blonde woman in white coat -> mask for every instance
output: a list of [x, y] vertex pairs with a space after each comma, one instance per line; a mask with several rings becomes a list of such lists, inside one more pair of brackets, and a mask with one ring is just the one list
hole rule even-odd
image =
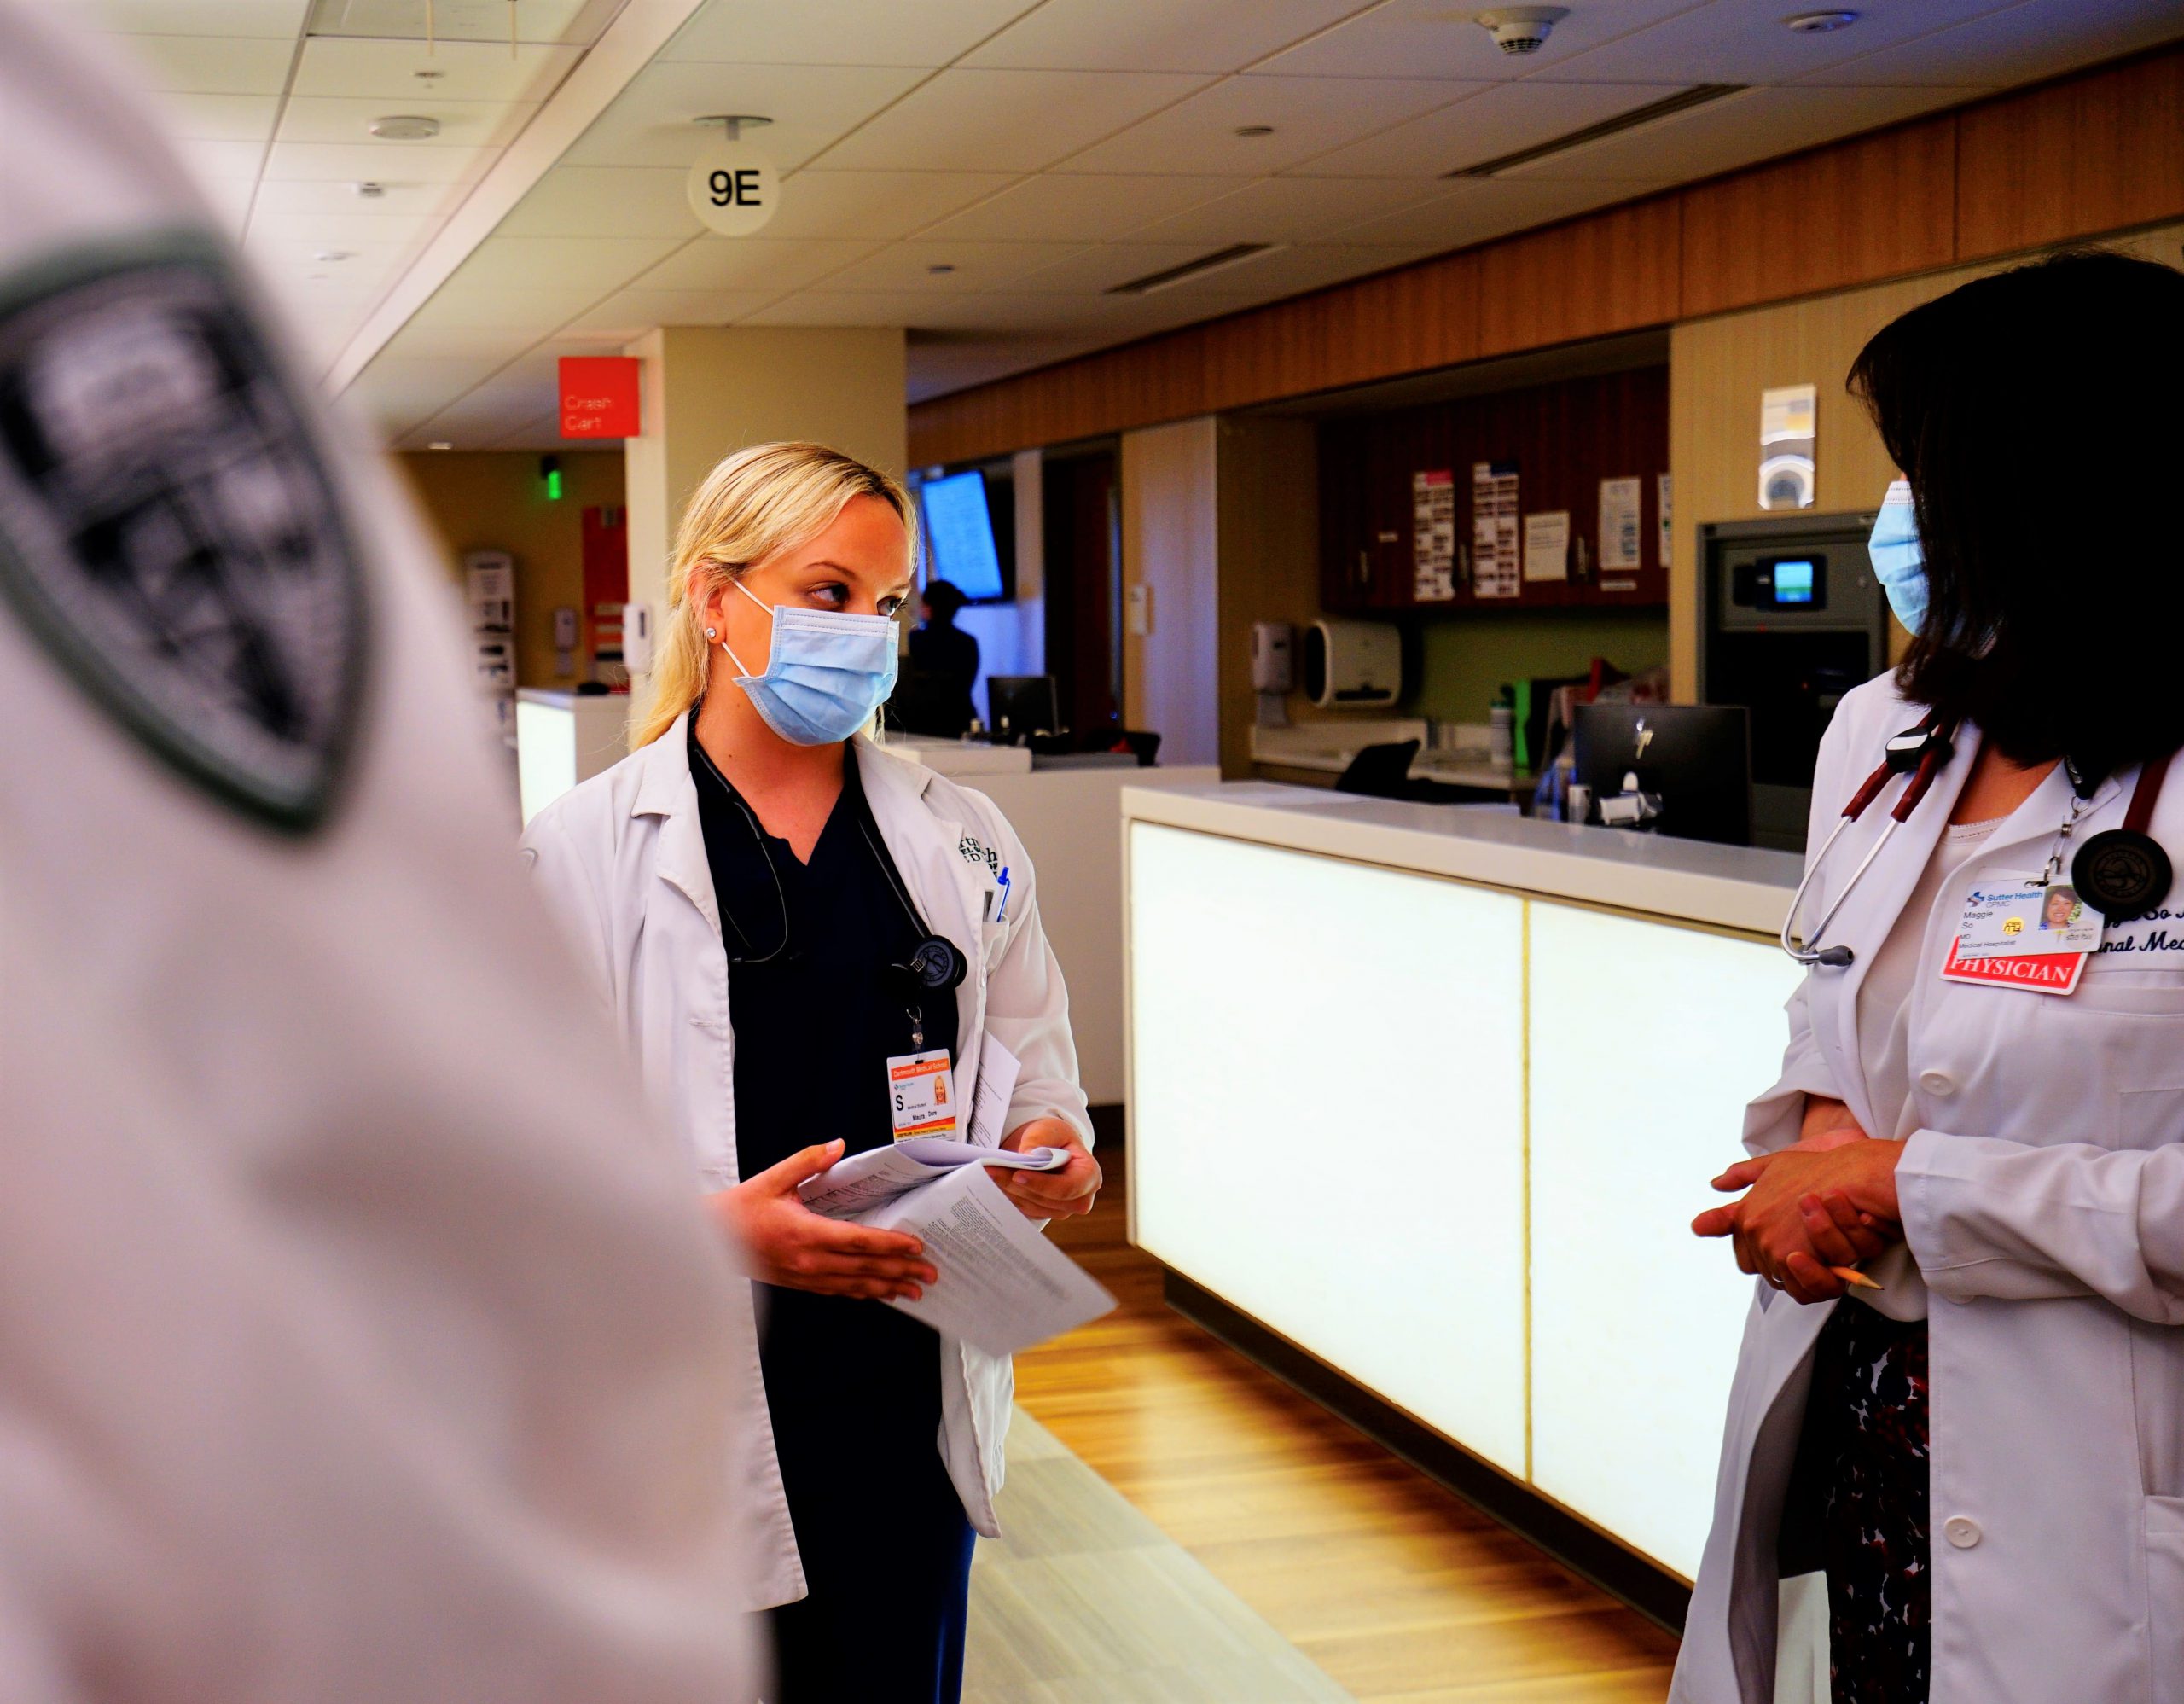
[[[997, 1174], [1022, 1211], [1037, 1218], [1087, 1211], [1100, 1182], [1057, 965], [1043, 933], [1033, 875], [1021, 845], [990, 801], [879, 749], [861, 736], [895, 678], [895, 614], [912, 592], [909, 500], [889, 476], [817, 445], [777, 443], [726, 458], [693, 497], [679, 532], [654, 696], [632, 756], [542, 811], [524, 838], [537, 877], [594, 969], [658, 1096], [678, 1119], [718, 1219], [747, 1247], [764, 1303], [752, 1380], [767, 1409], [755, 1431], [772, 1442], [752, 1488], [762, 1536], [760, 1607], [770, 1607], [780, 1673], [770, 1704], [952, 1704], [959, 1691], [973, 1531], [991, 1533], [1012, 1388], [1009, 1366], [878, 1304], [945, 1281], [913, 1237], [835, 1224], [803, 1208], [795, 1188], [843, 1154], [886, 1144], [901, 1126], [889, 1094], [889, 1063], [945, 1050], [960, 1105], [967, 1102], [991, 1041], [1020, 1061], [1002, 1146], [1066, 1149], [1060, 1172]], [[921, 948], [956, 964], [961, 986], [917, 979], [905, 968]]]
[[[1872, 560], [1914, 643], [1902, 671], [1848, 695], [1821, 744], [1800, 935], [1824, 953], [1790, 1004], [1790, 1042], [1779, 1082], [1751, 1107], [1742, 1160], [1716, 1187], [1749, 1193], [1697, 1221], [1763, 1279], [1729, 1402], [1716, 1510], [1671, 1697], [1683, 1704], [1771, 1704], [1815, 1665], [1778, 1628], [1779, 1583], [1815, 1568], [1826, 1576], [1828, 1692], [1842, 1704], [2178, 1704], [2184, 1700], [2184, 893], [2148, 858], [2136, 887], [2120, 879], [2148, 846], [2184, 857], [2184, 782], [2162, 776], [2184, 733], [2174, 652], [2184, 628], [2184, 586], [2170, 498], [2183, 441], [2170, 401], [2184, 384], [2184, 275], [2115, 255], [2077, 255], [1978, 281], [1902, 317], [1871, 341], [1852, 373], [1908, 486], [1884, 506]], [[2032, 889], [2043, 876], [2096, 909], [2082, 950], [1973, 958], [1987, 892]], [[1860, 875], [1913, 777], [1889, 777], [1871, 807], [1821, 849], [1892, 738], [1931, 721], [1955, 732], [1924, 794]], [[1885, 1288], [1850, 1300], [1830, 1267], [1862, 1259]], [[2089, 473], [2099, 493], [2036, 477], [2065, 461]], [[2129, 332], [2088, 344], [2088, 323]], [[2017, 932], [2036, 941], [2045, 904]]]

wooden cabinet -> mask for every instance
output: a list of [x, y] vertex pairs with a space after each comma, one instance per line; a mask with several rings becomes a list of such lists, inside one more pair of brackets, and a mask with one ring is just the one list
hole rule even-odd
[[[1322, 603], [1329, 612], [1661, 606], [1668, 601], [1668, 576], [1659, 543], [1658, 477], [1668, 467], [1668, 369], [1656, 366], [1430, 405], [1326, 420], [1318, 427]], [[1472, 544], [1472, 466], [1480, 462], [1515, 464], [1520, 515], [1565, 509], [1571, 515], [1571, 576], [1565, 580], [1524, 583], [1514, 599], [1478, 599], [1463, 571]], [[1414, 475], [1443, 468], [1454, 474], [1459, 567], [1454, 599], [1421, 603], [1415, 596]], [[1640, 568], [1602, 573], [1599, 567], [1600, 482], [1625, 476], [1641, 480]], [[1579, 574], [1580, 539], [1590, 573]]]

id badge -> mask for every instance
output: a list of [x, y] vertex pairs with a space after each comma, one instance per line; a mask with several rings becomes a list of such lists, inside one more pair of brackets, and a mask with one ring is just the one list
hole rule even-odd
[[2045, 953], [2030, 951], [1972, 957], [1963, 956], [1961, 941], [1954, 941], [1940, 973], [1943, 980], [2010, 988], [2047, 995], [2068, 996], [2074, 992], [2088, 955], [2084, 952]]
[[2101, 914], [2082, 902], [2074, 887], [2065, 883], [2042, 884], [2030, 878], [1977, 881], [1965, 895], [1959, 922], [1955, 956], [1965, 957], [2080, 956], [2100, 949], [2105, 922]]
[[950, 1054], [945, 1048], [905, 1056], [891, 1056], [887, 1061], [891, 1115], [895, 1142], [926, 1136], [954, 1137], [957, 1126]]

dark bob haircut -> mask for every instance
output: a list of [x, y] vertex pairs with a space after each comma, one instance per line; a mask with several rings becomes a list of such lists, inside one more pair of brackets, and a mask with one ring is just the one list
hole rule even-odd
[[1848, 387], [1867, 406], [1890, 456], [1912, 486], [1929, 586], [1929, 613], [1897, 675], [1907, 697], [1975, 724], [2005, 756], [2024, 765], [2066, 757], [2082, 776], [2098, 776], [2184, 745], [2184, 272], [2113, 253], [2079, 250], [1978, 280], [1900, 316], [1873, 337], [1851, 366]]
[[951, 619], [970, 601], [964, 593], [952, 583], [943, 579], [934, 579], [927, 584], [922, 593], [923, 601], [936, 619], [944, 622]]

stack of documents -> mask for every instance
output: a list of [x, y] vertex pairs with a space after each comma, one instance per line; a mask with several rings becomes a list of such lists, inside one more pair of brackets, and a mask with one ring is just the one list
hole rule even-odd
[[804, 1204], [826, 1217], [918, 1236], [938, 1277], [919, 1300], [894, 1300], [887, 1305], [992, 1354], [1006, 1355], [1060, 1335], [1112, 1310], [1114, 1298], [1049, 1243], [990, 1178], [989, 1167], [1053, 1172], [1067, 1161], [1065, 1151], [1044, 1148], [1021, 1154], [934, 1137], [915, 1138], [849, 1156], [800, 1188]]

